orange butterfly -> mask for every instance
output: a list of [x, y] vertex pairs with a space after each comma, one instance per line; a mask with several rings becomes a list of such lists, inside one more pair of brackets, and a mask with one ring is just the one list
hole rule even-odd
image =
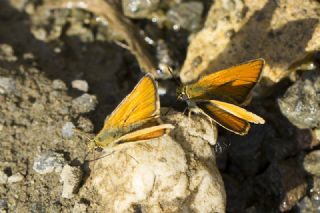
[[160, 108], [159, 97], [155, 80], [149, 75], [145, 75], [139, 82], [133, 90], [117, 107], [106, 120], [103, 127], [93, 140], [89, 147], [92, 148], [96, 146], [104, 148], [113, 147], [119, 144], [130, 142], [137, 142], [157, 138], [163, 135], [170, 129], [175, 128], [170, 124], [160, 124], [159, 117], [160, 119]]
[[189, 106], [193, 107], [197, 106], [201, 113], [203, 113], [215, 122], [228, 130], [237, 134], [243, 135], [247, 134], [250, 128], [250, 123], [261, 124], [265, 122], [263, 118], [236, 105], [243, 105], [248, 99], [248, 95], [259, 80], [264, 64], [264, 59], [257, 59], [226, 69], [207, 75], [201, 78], [195, 83], [184, 85], [177, 89], [178, 99], [186, 100]]

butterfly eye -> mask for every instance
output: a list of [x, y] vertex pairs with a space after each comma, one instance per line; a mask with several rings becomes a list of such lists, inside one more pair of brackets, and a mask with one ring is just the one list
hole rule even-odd
[[125, 142], [120, 140], [115, 143], [117, 145], [124, 143]]
[[101, 147], [95, 147], [95, 151], [100, 152], [104, 151], [103, 150], [103, 148]]

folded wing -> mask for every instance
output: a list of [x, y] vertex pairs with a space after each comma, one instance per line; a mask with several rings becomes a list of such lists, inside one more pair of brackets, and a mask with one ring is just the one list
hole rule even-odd
[[265, 122], [264, 119], [255, 114], [235, 105], [219, 101], [211, 100], [209, 101], [201, 101], [197, 102], [197, 106], [200, 108], [217, 123], [223, 127], [237, 134], [243, 135], [247, 134], [250, 128], [249, 122], [258, 124], [262, 124]]
[[124, 128], [145, 122], [151, 119], [155, 119], [159, 117], [160, 110], [159, 99], [157, 91], [156, 84], [154, 80], [150, 75], [146, 75], [146, 76], [142, 78], [133, 90], [119, 105], [106, 120], [103, 129], [111, 129]]
[[241, 104], [245, 102], [249, 93], [258, 81], [264, 64], [264, 59], [257, 59], [226, 69], [207, 75], [203, 77], [198, 81], [192, 84], [186, 86], [188, 95], [191, 100], [210, 100], [217, 99], [237, 104]]

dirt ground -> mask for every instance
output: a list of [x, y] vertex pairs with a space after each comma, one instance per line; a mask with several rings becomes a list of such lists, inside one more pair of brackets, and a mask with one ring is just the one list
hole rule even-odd
[[[76, 194], [70, 199], [61, 197], [62, 185], [58, 171], [42, 174], [34, 170], [34, 163], [37, 157], [49, 152], [61, 154], [64, 160], [63, 164], [67, 164], [79, 167], [88, 175], [87, 160], [95, 159], [96, 153], [88, 151], [86, 144], [102, 126], [104, 119], [128, 93], [143, 75], [135, 58], [130, 52], [111, 41], [106, 35], [106, 27], [96, 22], [95, 15], [82, 10], [55, 10], [42, 15], [35, 10], [42, 2], [35, 0], [0, 1], [0, 81], [9, 86], [0, 91], [0, 170], [5, 177], [19, 176], [18, 181], [12, 180], [0, 185], [0, 212], [67, 212], [96, 211], [90, 205], [91, 200]], [[294, 82], [287, 78], [277, 84], [273, 90], [277, 92], [267, 96], [254, 98], [249, 109], [267, 119], [266, 125], [254, 126], [248, 136], [240, 137], [219, 128], [218, 146], [212, 148], [217, 152], [219, 166], [225, 183], [227, 194], [227, 212], [276, 212], [290, 209], [295, 212], [303, 212], [314, 211], [319, 204], [315, 197], [318, 191], [316, 176], [305, 173], [302, 165], [304, 157], [310, 152], [317, 149], [319, 138], [315, 134], [315, 128], [300, 129], [293, 125], [280, 111], [277, 101]], [[189, 32], [168, 30], [167, 26], [157, 32], [153, 24], [145, 20], [133, 20], [134, 24], [144, 30], [157, 33], [172, 49], [171, 55], [176, 61], [175, 67], [180, 67], [186, 55]], [[160, 87], [167, 90], [166, 95], [161, 97], [161, 106], [172, 107], [183, 112], [184, 104], [176, 101], [175, 94], [175, 84], [173, 80], [159, 80]], [[94, 101], [88, 104], [74, 101], [85, 93], [71, 86], [72, 81], [78, 79], [85, 80], [89, 86], [89, 93]], [[89, 133], [85, 136], [80, 135], [69, 138], [63, 136], [62, 128], [70, 121], [80, 130]], [[210, 3], [203, 1], [205, 15], [209, 9]], [[319, 57], [315, 54], [311, 61], [316, 63]], [[79, 204], [84, 204], [86, 210], [80, 210]], [[289, 176], [295, 179], [288, 181]]]

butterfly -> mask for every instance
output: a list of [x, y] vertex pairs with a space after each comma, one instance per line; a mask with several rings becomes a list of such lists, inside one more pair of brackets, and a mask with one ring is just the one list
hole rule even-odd
[[157, 90], [157, 84], [151, 75], [147, 74], [140, 80], [131, 93], [126, 96], [126, 97], [111, 114], [110, 116], [106, 118], [103, 128], [100, 131], [94, 138], [91, 144], [89, 144], [89, 148], [99, 147], [104, 148], [110, 148], [120, 144], [132, 142], [144, 141], [147, 140], [160, 137], [168, 132], [168, 130], [175, 128], [170, 124], [160, 124], [160, 109], [159, 96]]
[[243, 105], [248, 101], [250, 92], [259, 80], [264, 64], [264, 59], [256, 59], [230, 68], [218, 71], [202, 77], [194, 83], [180, 86], [177, 90], [178, 99], [187, 101], [190, 108], [196, 109], [195, 112], [199, 111], [208, 117], [213, 121], [228, 130], [237, 134], [242, 135], [247, 134], [250, 128], [250, 123], [261, 124], [265, 122], [263, 118], [236, 105]]

